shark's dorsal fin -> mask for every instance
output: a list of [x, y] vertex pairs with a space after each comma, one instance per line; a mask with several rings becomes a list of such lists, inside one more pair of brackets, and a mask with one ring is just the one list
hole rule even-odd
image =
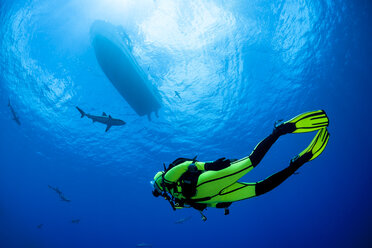
[[108, 115], [104, 112], [103, 111], [102, 116], [106, 116]]

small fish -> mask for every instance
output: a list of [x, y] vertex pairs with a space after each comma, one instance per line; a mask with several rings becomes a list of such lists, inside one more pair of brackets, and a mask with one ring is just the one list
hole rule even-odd
[[38, 226], [37, 224], [37, 228], [40, 229], [43, 227], [43, 224], [39, 224]]
[[80, 222], [80, 219], [75, 219], [71, 221], [72, 223], [77, 224]]
[[152, 244], [144, 243], [140, 243], [135, 246], [137, 247], [152, 247]]

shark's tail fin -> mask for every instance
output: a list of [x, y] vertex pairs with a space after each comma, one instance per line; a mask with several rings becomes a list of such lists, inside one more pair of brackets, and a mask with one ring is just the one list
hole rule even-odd
[[76, 109], [80, 112], [81, 116], [82, 119], [85, 115], [86, 115], [84, 111], [78, 107], [76, 105]]

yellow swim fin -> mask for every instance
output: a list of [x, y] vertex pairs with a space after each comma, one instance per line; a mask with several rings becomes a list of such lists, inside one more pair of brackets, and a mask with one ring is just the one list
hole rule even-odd
[[297, 161], [303, 163], [313, 160], [321, 154], [325, 148], [328, 142], [330, 135], [326, 128], [321, 128], [316, 135], [308, 147], [297, 156], [296, 157], [292, 159], [292, 163]]
[[297, 116], [285, 122], [277, 123], [275, 125], [275, 131], [281, 133], [279, 134], [294, 133], [302, 133], [315, 131], [328, 126], [329, 125], [329, 121], [327, 116], [324, 110], [316, 110], [318, 111], [313, 111], [304, 113]]

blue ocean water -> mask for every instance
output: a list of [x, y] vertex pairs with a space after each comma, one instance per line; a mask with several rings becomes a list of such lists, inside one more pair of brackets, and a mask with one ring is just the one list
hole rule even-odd
[[[0, 247], [135, 247], [140, 244], [155, 247], [371, 247], [372, 214], [370, 150], [372, 146], [370, 132], [372, 51], [371, 44], [371, 2], [367, 0], [289, 1], [252, 1], [86, 0], [65, 1], [19, 0], [0, 0]], [[224, 216], [222, 210], [208, 209], [205, 213], [209, 220], [203, 223], [198, 212], [191, 209], [172, 211], [168, 202], [152, 197], [150, 181], [158, 170], [178, 157], [197, 157], [204, 162], [222, 157], [239, 158], [249, 155], [257, 143], [272, 131], [273, 123], [279, 119], [288, 119], [302, 112], [324, 108], [330, 119], [330, 141], [323, 154], [306, 165], [276, 189], [262, 196], [235, 203], [230, 207], [230, 215]], [[137, 115], [111, 84], [98, 65], [88, 32], [94, 20], [104, 20], [124, 29], [132, 41], [134, 57], [161, 94], [162, 106], [158, 118], [149, 119]], [[286, 135], [275, 144], [257, 168], [245, 176], [242, 181], [253, 182], [260, 180], [286, 167], [290, 159], [308, 145], [314, 134]], [[124, 127], [113, 127], [106, 134], [104, 125], [81, 118], [74, 106], [79, 106], [87, 112], [100, 115], [103, 111], [128, 122]], [[71, 202], [63, 202], [48, 185], [59, 188]], [[13, 121], [8, 99], [19, 118], [21, 125]], [[181, 224], [174, 224], [183, 217], [188, 220]]]

